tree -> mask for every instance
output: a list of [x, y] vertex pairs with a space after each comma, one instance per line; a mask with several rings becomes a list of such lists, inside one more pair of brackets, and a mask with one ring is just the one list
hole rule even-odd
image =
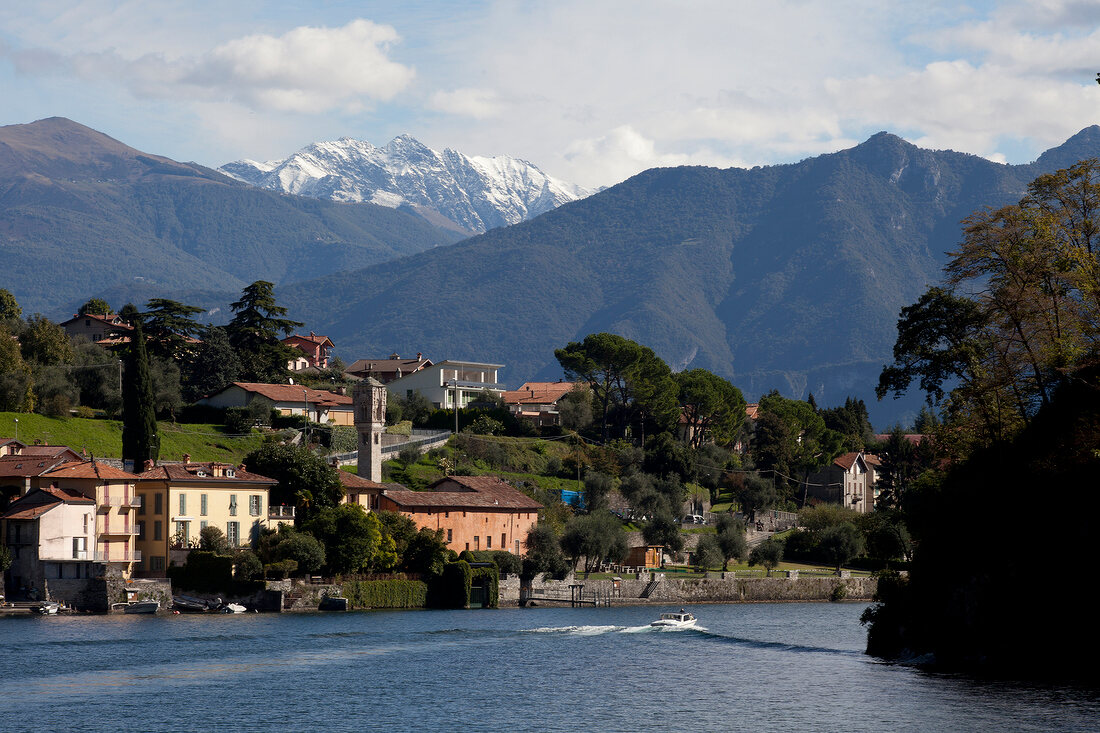
[[849, 522], [839, 524], [822, 529], [818, 536], [818, 546], [823, 555], [834, 565], [838, 574], [839, 574], [843, 565], [859, 555], [864, 551], [864, 538], [855, 525]]
[[585, 385], [577, 384], [574, 389], [562, 397], [558, 403], [559, 417], [563, 428], [574, 430], [581, 430], [589, 426], [593, 422], [592, 391]]
[[239, 581], [249, 581], [262, 579], [263, 573], [263, 565], [255, 553], [250, 550], [241, 550], [235, 555], [234, 562], [234, 580]]
[[224, 328], [218, 327], [209, 327], [202, 333], [202, 343], [195, 348], [194, 356], [181, 367], [181, 382], [184, 388], [183, 398], [191, 403], [205, 396], [214, 394], [233, 382], [241, 380], [242, 368], [236, 351], [231, 344]]
[[[903, 497], [923, 470], [927, 467], [919, 447], [910, 442], [899, 428], [895, 428], [884, 443], [875, 450], [882, 462], [876, 471], [875, 486], [879, 493], [875, 501], [875, 509], [899, 507]], [[929, 449], [926, 444], [924, 454], [928, 453]]]
[[595, 470], [590, 470], [585, 473], [584, 480], [584, 485], [586, 500], [586, 507], [589, 512], [607, 509], [608, 497], [614, 486], [614, 481], [610, 476]]
[[559, 542], [563, 553], [571, 559], [571, 566], [575, 567], [580, 558], [584, 557], [584, 569], [585, 575], [599, 567], [603, 562], [620, 560], [625, 557], [627, 549], [625, 532], [617, 518], [607, 512], [596, 512], [575, 517], [568, 522]]
[[278, 484], [270, 491], [272, 504], [292, 504], [297, 508], [296, 520], [301, 527], [317, 511], [325, 507], [336, 507], [344, 496], [344, 490], [336, 469], [304, 447], [287, 445], [274, 442], [265, 442], [260, 448], [248, 454], [243, 461], [249, 470], [276, 480]]
[[524, 558], [521, 573], [522, 577], [532, 578], [542, 572], [558, 579], [564, 578], [569, 570], [569, 566], [562, 551], [558, 536], [551, 527], [540, 523], [531, 527], [526, 538], [526, 554]]
[[785, 398], [773, 391], [760, 399], [757, 426], [757, 468], [773, 470], [777, 489], [783, 499], [791, 499], [794, 483], [789, 479], [804, 480], [808, 473], [823, 462], [829, 462], [844, 451], [843, 436], [825, 427], [824, 420], [807, 402]]
[[204, 309], [163, 298], [155, 298], [148, 301], [146, 305], [148, 310], [143, 314], [145, 331], [149, 340], [148, 349], [152, 356], [176, 362], [180, 361], [195, 348], [194, 339], [202, 332], [202, 327], [192, 320], [192, 316], [202, 313]]
[[448, 550], [442, 529], [434, 530], [427, 528], [422, 528], [410, 538], [403, 557], [403, 565], [406, 571], [436, 576], [442, 574]]
[[285, 318], [287, 308], [277, 305], [273, 293], [274, 283], [260, 280], [245, 287], [239, 300], [230, 305], [235, 314], [226, 329], [230, 342], [237, 351], [242, 364], [243, 377], [248, 381], [269, 382], [281, 382], [285, 380], [287, 361], [297, 352], [281, 343], [279, 334], [288, 335], [303, 323]]
[[222, 555], [227, 553], [229, 549], [228, 542], [224, 532], [219, 528], [215, 526], [208, 526], [201, 529], [199, 535], [199, 549], [212, 552]]
[[722, 570], [726, 572], [730, 560], [735, 558], [739, 561], [744, 558], [747, 550], [747, 545], [745, 537], [745, 526], [742, 521], [728, 514], [721, 514], [718, 519], [716, 538], [723, 562]]
[[318, 510], [312, 519], [304, 524], [303, 528], [321, 541], [326, 547], [326, 565], [329, 571], [334, 574], [358, 572], [369, 565], [380, 544], [381, 533], [379, 520], [356, 504], [342, 504], [335, 507], [324, 507]]
[[88, 407], [102, 409], [113, 415], [118, 415], [122, 402], [121, 367], [122, 363], [115, 354], [81, 337], [73, 340], [73, 368], [69, 374], [72, 384], [77, 388], [79, 404]]
[[155, 461], [159, 455], [159, 443], [152, 383], [146, 351], [143, 330], [140, 321], [135, 323], [127, 353], [124, 375], [123, 406], [122, 457], [133, 461], [134, 471], [143, 471], [147, 460]]
[[14, 295], [8, 289], [0, 288], [0, 323], [11, 321], [21, 318], [22, 314], [22, 309], [19, 305]]
[[112, 313], [112, 308], [106, 301], [99, 298], [92, 298], [79, 307], [78, 314], [81, 315], [91, 314], [98, 315], [106, 315]]
[[728, 381], [704, 369], [694, 369], [674, 375], [679, 391], [679, 399], [686, 422], [685, 438], [693, 448], [698, 449], [709, 439], [723, 446], [733, 444], [744, 422], [746, 403], [740, 391]]
[[394, 542], [394, 551], [400, 558], [405, 556], [409, 544], [418, 531], [416, 524], [411, 518], [397, 512], [387, 511], [373, 512], [376, 516], [380, 523], [380, 529], [383, 539], [388, 538]]
[[30, 363], [38, 365], [54, 365], [71, 363], [73, 355], [70, 340], [62, 328], [39, 314], [34, 314], [27, 322], [26, 327], [20, 335], [20, 342], [23, 359]]
[[873, 439], [873, 432], [866, 406], [862, 399], [847, 397], [843, 406], [819, 410], [826, 428], [834, 431], [844, 436], [844, 446], [847, 451], [862, 451]]
[[662, 512], [653, 517], [642, 529], [642, 536], [647, 545], [658, 545], [662, 546], [674, 554], [678, 553], [683, 549], [684, 541], [679, 526], [671, 514]]
[[719, 545], [719, 541], [715, 535], [705, 534], [700, 537], [693, 555], [693, 563], [698, 569], [703, 570], [716, 566], [722, 558], [722, 554]]
[[33, 410], [34, 403], [33, 382], [30, 370], [24, 361], [18, 345], [5, 325], [0, 321], [0, 411], [11, 412], [23, 412]]
[[275, 555], [278, 561], [294, 561], [298, 570], [305, 574], [317, 573], [325, 564], [326, 558], [324, 544], [308, 533], [293, 531], [284, 533], [280, 532], [281, 538], [275, 549]]
[[735, 489], [734, 496], [740, 505], [742, 511], [748, 516], [750, 521], [755, 521], [757, 512], [772, 509], [776, 505], [778, 498], [774, 481], [756, 475], [748, 474], [744, 479], [739, 488]]
[[758, 545], [749, 553], [748, 562], [750, 566], [760, 565], [765, 567], [767, 576], [770, 576], [771, 571], [781, 563], [784, 550], [784, 541], [773, 536], [768, 538]]

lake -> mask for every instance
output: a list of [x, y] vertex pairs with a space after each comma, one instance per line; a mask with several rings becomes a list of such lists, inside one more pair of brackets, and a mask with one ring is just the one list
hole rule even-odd
[[698, 731], [1100, 731], [1100, 694], [1068, 686], [977, 681], [878, 662], [862, 654], [866, 633], [857, 621], [865, 603], [690, 605], [704, 629], [656, 631], [647, 624], [670, 607], [559, 608], [323, 614], [164, 616], [79, 616], [0, 619], [3, 674], [0, 678], [0, 731], [98, 730], [111, 731], [343, 731], [347, 730]]

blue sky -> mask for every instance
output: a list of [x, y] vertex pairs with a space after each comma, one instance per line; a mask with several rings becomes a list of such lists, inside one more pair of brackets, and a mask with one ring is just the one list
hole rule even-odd
[[447, 146], [471, 155], [507, 154], [530, 160], [553, 175], [585, 185], [610, 185], [648, 167], [687, 164], [752, 166], [793, 161], [851, 146], [884, 129], [920, 145], [964, 151], [1006, 162], [1025, 162], [1100, 119], [1100, 1], [1042, 0], [1003, 3], [689, 0], [678, 2], [559, 0], [552, 2], [386, 2], [210, 0], [108, 1], [40, 0], [0, 6], [0, 124], [16, 124], [54, 115], [69, 117], [146, 151], [215, 166], [239, 158], [266, 160], [285, 157], [310, 142], [350, 136], [381, 144], [405, 132], [440, 150]]

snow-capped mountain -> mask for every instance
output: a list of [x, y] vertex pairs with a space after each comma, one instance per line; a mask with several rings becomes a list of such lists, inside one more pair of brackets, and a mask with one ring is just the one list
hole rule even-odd
[[532, 164], [509, 156], [470, 157], [449, 149], [438, 152], [403, 134], [382, 147], [351, 138], [311, 144], [284, 160], [267, 162], [241, 160], [221, 166], [220, 171], [256, 186], [294, 194], [346, 202], [370, 202], [390, 207], [409, 205], [431, 220], [442, 216], [467, 232], [483, 232], [492, 228], [517, 223], [594, 192], [551, 177]]

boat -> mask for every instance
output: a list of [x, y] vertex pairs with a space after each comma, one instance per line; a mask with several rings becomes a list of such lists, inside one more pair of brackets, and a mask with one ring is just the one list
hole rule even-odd
[[672, 613], [662, 613], [659, 619], [649, 625], [653, 627], [670, 628], [695, 628], [697, 621], [696, 617], [692, 614], [680, 609], [680, 611]]
[[123, 609], [124, 614], [155, 614], [160, 608], [160, 602], [156, 600], [146, 600], [128, 603]]
[[44, 601], [39, 604], [35, 610], [40, 614], [45, 615], [56, 615], [61, 608], [59, 603], [51, 601]]
[[179, 595], [173, 597], [172, 609], [186, 613], [205, 613], [213, 610], [221, 603], [212, 602], [189, 596]]
[[240, 604], [230, 602], [223, 605], [220, 611], [221, 613], [232, 614], [237, 614], [244, 613], [247, 611], [246, 607]]

